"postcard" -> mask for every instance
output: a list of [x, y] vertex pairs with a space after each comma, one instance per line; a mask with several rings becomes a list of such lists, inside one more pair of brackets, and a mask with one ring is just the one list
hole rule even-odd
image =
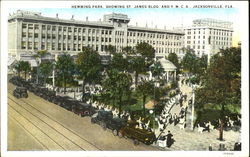
[[227, 156], [244, 157], [249, 156], [249, 96], [249, 43], [248, 6], [246, 1], [65, 1], [2, 1], [1, 6], [1, 155], [5, 157], [14, 156], [114, 156], [213, 156]]

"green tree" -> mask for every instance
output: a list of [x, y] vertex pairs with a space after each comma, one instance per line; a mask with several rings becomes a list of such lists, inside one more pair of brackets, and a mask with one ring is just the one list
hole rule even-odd
[[177, 53], [170, 53], [167, 58], [167, 59], [173, 63], [177, 68], [177, 73], [179, 73], [179, 69], [180, 67], [178, 58], [176, 54]]
[[58, 74], [59, 79], [62, 79], [64, 88], [64, 95], [66, 92], [66, 84], [72, 80], [73, 79], [72, 75], [73, 76], [75, 70], [75, 66], [73, 58], [68, 54], [64, 52], [63, 54], [59, 56], [57, 61], [56, 64], [57, 76]]
[[129, 63], [127, 58], [125, 58], [121, 53], [117, 53], [115, 54], [114, 54], [110, 63], [110, 68], [114, 69], [118, 69], [117, 70], [122, 72], [123, 71], [128, 71], [128, 67]]
[[[92, 84], [97, 83], [99, 83], [102, 77], [101, 73], [103, 69], [103, 67], [101, 63], [101, 59], [100, 56], [97, 51], [94, 51], [93, 49], [86, 47], [84, 47], [82, 52], [78, 53], [76, 61], [77, 66], [78, 70], [79, 77], [81, 78], [83, 82], [82, 87], [82, 93], [84, 96], [85, 92], [86, 91], [84, 91], [86, 83]], [[82, 101], [84, 101], [84, 97], [82, 97]]]
[[148, 67], [153, 63], [155, 56], [155, 51], [153, 47], [149, 44], [145, 42], [143, 42], [138, 44], [137, 44], [135, 48], [137, 56], [138, 55], [139, 55], [144, 58], [146, 63], [145, 65], [149, 66]]
[[205, 109], [208, 104], [214, 108], [220, 108], [220, 119], [221, 123], [219, 140], [223, 140], [223, 127], [225, 112], [227, 113], [234, 112], [229, 110], [228, 106], [232, 106], [235, 108], [240, 108], [241, 102], [241, 92], [240, 88], [241, 72], [240, 74], [241, 66], [241, 48], [230, 48], [225, 50], [222, 50], [217, 54], [212, 57], [210, 65], [207, 70], [206, 77], [203, 78], [204, 84], [202, 88], [197, 90], [196, 95], [196, 100], [195, 104], [197, 109], [201, 112]]
[[[132, 79], [130, 74], [117, 71], [116, 69], [111, 69], [113, 70], [108, 71], [108, 77], [104, 80], [103, 85], [103, 87], [106, 93], [108, 93], [111, 99], [116, 100], [117, 103], [118, 101], [119, 111], [119, 118], [120, 116], [123, 103], [123, 98], [129, 96], [127, 95], [131, 93], [130, 88], [132, 84]], [[112, 101], [114, 102], [116, 101]]]
[[26, 77], [28, 72], [31, 71], [31, 67], [29, 62], [25, 61], [21, 61], [17, 62], [17, 63], [14, 68], [15, 68], [18, 73], [19, 78], [20, 77], [20, 73], [23, 72], [24, 72], [25, 78], [26, 81]]
[[14, 67], [14, 68], [17, 72], [19, 77], [20, 77], [20, 74], [22, 70], [22, 67], [20, 65], [20, 61], [16, 63]]
[[155, 52], [154, 48], [150, 45], [147, 43], [143, 42], [136, 45], [134, 52], [134, 54], [129, 57], [129, 62], [130, 68], [134, 73], [135, 71], [135, 87], [137, 87], [139, 74], [144, 73], [146, 73], [149, 69], [150, 65], [154, 62]]
[[25, 81], [26, 79], [27, 73], [31, 71], [31, 67], [29, 62], [25, 61], [21, 61], [21, 63], [20, 63], [22, 68], [22, 72], [23, 70], [25, 77]]
[[145, 117], [146, 114], [145, 107], [146, 99], [148, 96], [152, 96], [154, 92], [154, 85], [153, 81], [142, 81], [140, 85], [139, 83], [137, 90], [136, 90], [139, 95], [141, 95], [142, 99], [143, 115], [145, 119], [146, 115]]
[[44, 85], [47, 81], [47, 78], [52, 74], [53, 68], [53, 63], [49, 61], [47, 62], [42, 62], [40, 65], [40, 72], [44, 80], [43, 83], [44, 81]]
[[112, 45], [108, 45], [105, 49], [105, 51], [110, 53], [111, 54], [115, 54], [116, 52], [116, 47]]
[[187, 52], [183, 58], [181, 64], [182, 64], [182, 68], [185, 70], [190, 71], [188, 72], [193, 73], [195, 72], [196, 64], [197, 57], [194, 53], [188, 52]]
[[150, 70], [152, 74], [153, 77], [156, 78], [156, 81], [159, 81], [160, 75], [161, 77], [164, 72], [164, 70], [160, 62], [158, 61], [155, 62], [155, 63], [151, 65]]
[[37, 75], [36, 73], [37, 77], [36, 75], [37, 79], [36, 77], [36, 82], [39, 83], [39, 77], [40, 73], [39, 75], [40, 71], [40, 65], [43, 57], [49, 54], [47, 51], [48, 50], [40, 50], [36, 51], [36, 52], [33, 56], [35, 59], [37, 63], [37, 71], [36, 69]]
[[130, 55], [134, 55], [135, 54], [135, 50], [130, 46], [127, 46], [122, 49], [123, 54]]
[[146, 67], [145, 62], [144, 58], [143, 58], [139, 56], [132, 56], [134, 57], [130, 57], [129, 60], [129, 69], [135, 73], [135, 88], [137, 87], [139, 74], [145, 73], [147, 70], [147, 65]]

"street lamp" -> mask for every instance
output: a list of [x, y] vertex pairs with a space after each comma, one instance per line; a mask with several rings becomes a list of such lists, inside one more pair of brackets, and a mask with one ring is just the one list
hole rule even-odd
[[195, 87], [196, 86], [192, 85], [192, 100], [191, 113], [191, 128], [192, 126], [191, 130], [195, 129], [194, 128], [194, 108], [195, 94]]
[[[155, 111], [151, 110], [148, 112], [152, 115], [154, 112]], [[155, 122], [153, 118], [153, 130], [155, 127]], [[154, 117], [155, 119], [155, 116]]]

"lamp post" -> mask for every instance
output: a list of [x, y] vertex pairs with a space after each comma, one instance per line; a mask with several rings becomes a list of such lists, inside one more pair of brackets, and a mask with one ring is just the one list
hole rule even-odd
[[[155, 117], [154, 115], [153, 124], [153, 130], [155, 127], [155, 119], [154, 121]], [[154, 112], [155, 111], [151, 110], [149, 112], [152, 116]]]
[[194, 108], [195, 94], [195, 88], [193, 84], [192, 86], [192, 100], [191, 113], [191, 128], [192, 126], [191, 130], [195, 129], [194, 128]]
[[53, 92], [55, 89], [55, 64], [53, 62], [53, 67], [52, 76], [52, 80]]

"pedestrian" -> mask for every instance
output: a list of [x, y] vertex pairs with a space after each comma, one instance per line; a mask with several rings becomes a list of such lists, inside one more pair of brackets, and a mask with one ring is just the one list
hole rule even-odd
[[210, 143], [209, 147], [209, 151], [212, 151], [212, 145]]
[[178, 122], [178, 118], [176, 113], [175, 112], [173, 117], [174, 121], [174, 125], [176, 125]]
[[173, 136], [169, 130], [167, 136], [166, 134], [167, 138], [167, 147], [170, 148], [173, 143], [174, 139], [173, 141]]

